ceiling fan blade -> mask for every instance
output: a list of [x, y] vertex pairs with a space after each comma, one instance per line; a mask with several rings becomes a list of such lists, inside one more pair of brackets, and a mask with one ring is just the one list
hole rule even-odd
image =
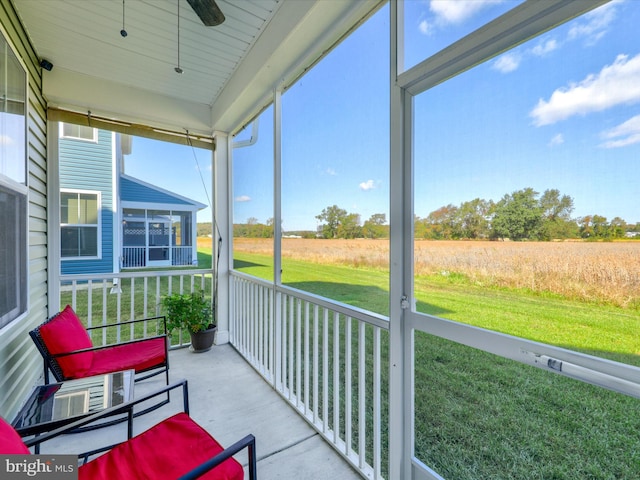
[[219, 25], [225, 21], [225, 17], [224, 15], [214, 0], [187, 0], [192, 8], [199, 17], [205, 26], [215, 26]]

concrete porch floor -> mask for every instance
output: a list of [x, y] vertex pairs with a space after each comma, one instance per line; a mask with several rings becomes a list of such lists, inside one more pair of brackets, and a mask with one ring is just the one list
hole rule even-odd
[[[186, 349], [170, 351], [170, 382], [188, 379], [190, 415], [226, 447], [250, 433], [256, 437], [256, 448], [258, 464], [258, 478], [262, 480], [279, 479], [338, 480], [363, 479], [360, 475], [311, 428], [244, 360], [230, 345], [213, 346], [210, 352], [195, 354]], [[75, 453], [89, 450], [95, 446], [118, 442], [126, 438], [126, 422], [118, 425], [80, 434], [66, 435], [43, 445], [42, 452]], [[182, 409], [182, 390], [175, 390], [171, 397], [171, 403], [134, 420], [134, 435], [145, 430], [162, 419]], [[145, 393], [164, 385], [164, 376], [158, 376], [135, 384], [135, 394]], [[235, 458], [246, 467], [248, 457], [244, 451]]]

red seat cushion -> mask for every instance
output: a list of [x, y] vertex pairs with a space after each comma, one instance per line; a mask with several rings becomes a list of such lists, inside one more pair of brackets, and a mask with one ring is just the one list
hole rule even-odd
[[132, 369], [138, 372], [160, 365], [166, 362], [165, 337], [157, 337], [131, 343], [120, 344], [93, 351], [93, 361], [90, 367], [84, 374], [86, 376], [98, 375], [111, 372]]
[[29, 454], [30, 452], [15, 429], [2, 418], [0, 416], [0, 454]]
[[[105, 454], [80, 467], [78, 471], [79, 479], [95, 480], [120, 478], [129, 480], [138, 479], [175, 479], [186, 473], [223, 450], [222, 446], [207, 432], [197, 424], [185, 413], [179, 413], [126, 442], [115, 447]], [[212, 480], [244, 480], [243, 467], [231, 457], [200, 478]]]
[[[40, 326], [39, 331], [40, 335], [50, 354], [56, 354], [65, 353], [92, 347], [92, 342], [86, 330], [71, 307], [68, 304], [65, 309]], [[66, 378], [73, 378], [85, 376], [85, 372], [88, 371], [93, 361], [93, 352], [86, 352], [86, 353], [56, 358]]]

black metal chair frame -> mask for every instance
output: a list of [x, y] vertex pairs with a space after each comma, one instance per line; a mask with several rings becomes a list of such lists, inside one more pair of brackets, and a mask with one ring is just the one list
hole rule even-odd
[[[40, 327], [55, 318], [54, 316], [46, 322], [32, 330], [29, 333], [42, 357], [44, 362], [44, 379], [45, 383], [49, 383], [49, 371], [51, 371], [58, 382], [69, 380], [64, 374], [57, 360], [58, 358], [101, 350], [111, 348], [118, 345], [123, 345], [146, 341], [161, 337], [165, 338], [165, 362], [161, 364], [137, 372], [135, 380], [136, 382], [164, 373], [166, 377], [166, 384], [169, 385], [169, 375], [168, 371], [169, 367], [167, 337], [166, 316], [160, 316], [122, 322], [115, 324], [102, 325], [85, 328], [88, 332], [94, 330], [111, 328], [156, 320], [162, 320], [164, 334], [113, 344], [105, 345], [58, 354], [51, 354], [43, 340], [40, 334]], [[140, 376], [139, 373], [152, 372], [148, 374]]]
[[[135, 382], [141, 381], [165, 373], [165, 383], [169, 386], [169, 362], [166, 320], [165, 316], [152, 317], [122, 322], [115, 324], [102, 325], [85, 328], [88, 332], [94, 330], [111, 328], [156, 320], [161, 322], [164, 333], [150, 337], [105, 345], [58, 354], [51, 354], [43, 340], [40, 333], [40, 327], [54, 319], [55, 315], [28, 333], [32, 339], [43, 358], [44, 378], [45, 385], [50, 383], [49, 370], [58, 382], [61, 382], [72, 379], [65, 376], [57, 360], [58, 358], [106, 349], [121, 345], [139, 343], [158, 338], [164, 338], [165, 362], [161, 364], [136, 372]], [[126, 417], [121, 417], [110, 421], [92, 425], [75, 430], [67, 433], [76, 433], [108, 426], [124, 421]], [[170, 396], [167, 390], [167, 398], [141, 411], [134, 413], [136, 417], [150, 412], [170, 402]]]
[[[126, 414], [127, 424], [127, 441], [133, 437], [133, 418], [137, 416], [134, 412], [135, 406], [164, 393], [168, 394], [172, 390], [182, 387], [183, 401], [183, 411], [189, 415], [188, 380], [183, 380], [143, 396], [131, 402], [104, 410], [54, 430], [24, 441], [26, 446], [36, 448], [45, 442], [61, 435], [85, 429], [91, 429], [91, 423], [113, 415]], [[181, 477], [180, 480], [188, 480], [198, 478], [226, 460], [246, 448], [248, 449], [248, 467], [250, 480], [257, 480], [257, 464], [255, 439], [254, 435], [249, 434]], [[87, 463], [89, 457], [105, 452], [125, 441], [79, 454], [78, 458]]]

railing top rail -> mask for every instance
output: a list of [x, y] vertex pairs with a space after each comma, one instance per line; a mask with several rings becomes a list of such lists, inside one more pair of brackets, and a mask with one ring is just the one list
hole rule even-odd
[[237, 271], [230, 271], [231, 275], [263, 286], [285, 294], [291, 295], [319, 306], [376, 326], [385, 330], [389, 330], [389, 317], [362, 309], [354, 306], [339, 302], [291, 287], [281, 285], [277, 286], [271, 282]]
[[117, 273], [95, 273], [91, 274], [65, 275], [60, 275], [60, 281], [80, 281], [93, 280], [134, 278], [155, 277], [163, 277], [185, 275], [213, 275], [214, 271], [213, 269], [190, 269], [186, 270], [182, 269], [172, 269], [170, 270], [156, 270], [132, 272], [128, 271], [124, 271]]

